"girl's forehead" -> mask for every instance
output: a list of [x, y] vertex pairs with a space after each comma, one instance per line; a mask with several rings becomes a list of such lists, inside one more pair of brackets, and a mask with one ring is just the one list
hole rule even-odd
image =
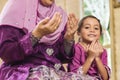
[[93, 18], [89, 17], [85, 19], [84, 22], [87, 21], [99, 21], [95, 18]]
[[87, 23], [92, 24], [99, 24], [98, 20], [94, 18], [86, 18], [83, 22], [83, 24], [89, 24]]

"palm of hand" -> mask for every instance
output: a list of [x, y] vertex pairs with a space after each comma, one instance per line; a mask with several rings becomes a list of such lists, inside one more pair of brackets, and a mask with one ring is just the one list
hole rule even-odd
[[67, 27], [66, 33], [65, 34], [65, 38], [66, 40], [70, 40], [74, 39], [74, 35], [78, 27], [78, 18], [77, 20], [74, 14], [70, 14], [68, 18]]
[[91, 43], [91, 44], [89, 48], [88, 47], [88, 51], [89, 55], [94, 55], [92, 56], [98, 57], [102, 54], [103, 50], [103, 48], [101, 44], [97, 41], [98, 42], [93, 43], [95, 42]]
[[35, 36], [39, 38], [51, 33], [55, 32], [59, 26], [61, 21], [62, 15], [61, 17], [60, 13], [56, 12], [52, 18], [50, 20], [48, 17], [40, 21], [36, 27], [33, 31], [33, 34], [35, 34]]

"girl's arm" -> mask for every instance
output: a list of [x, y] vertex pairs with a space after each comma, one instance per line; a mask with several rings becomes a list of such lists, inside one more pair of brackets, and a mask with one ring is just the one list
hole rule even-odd
[[79, 43], [75, 45], [75, 54], [71, 63], [69, 63], [69, 71], [76, 72], [82, 74], [86, 74], [88, 71], [94, 59], [94, 57], [90, 56], [89, 55], [85, 61], [84, 63], [85, 56], [86, 54], [84, 50], [83, 52], [83, 50]]
[[107, 52], [105, 50], [102, 55], [102, 58], [98, 57], [95, 58], [96, 63], [100, 74], [103, 80], [110, 80], [108, 79], [109, 77], [109, 73], [108, 72], [110, 71], [106, 71], [109, 69], [106, 69], [107, 65]]
[[95, 46], [95, 41], [93, 41], [89, 46], [88, 44], [85, 50], [87, 51], [87, 58], [85, 62], [82, 67], [83, 73], [84, 74], [86, 74], [91, 66], [91, 65], [94, 60], [96, 55]]
[[88, 71], [91, 66], [92, 63], [94, 59], [94, 57], [87, 57], [86, 61], [85, 62], [82, 66], [82, 74], [87, 74]]

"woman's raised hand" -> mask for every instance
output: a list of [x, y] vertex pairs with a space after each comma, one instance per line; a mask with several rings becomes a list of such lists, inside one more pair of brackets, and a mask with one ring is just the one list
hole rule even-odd
[[74, 39], [74, 35], [78, 27], [78, 20], [75, 16], [74, 14], [69, 14], [68, 19], [67, 26], [67, 30], [64, 37], [65, 37], [66, 40], [69, 41], [73, 39]]
[[48, 17], [40, 21], [36, 27], [32, 32], [32, 33], [35, 37], [40, 38], [44, 36], [52, 33], [58, 29], [56, 28], [58, 28], [61, 21], [62, 15], [61, 17], [60, 13], [56, 12], [52, 18], [51, 19]]

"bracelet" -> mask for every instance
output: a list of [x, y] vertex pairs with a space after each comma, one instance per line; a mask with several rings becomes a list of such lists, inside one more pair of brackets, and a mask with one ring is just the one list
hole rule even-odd
[[40, 40], [38, 38], [31, 34], [30, 38], [33, 46]]
[[72, 40], [69, 41], [65, 40], [64, 41], [68, 44], [73, 44], [75, 42], [73, 38]]

